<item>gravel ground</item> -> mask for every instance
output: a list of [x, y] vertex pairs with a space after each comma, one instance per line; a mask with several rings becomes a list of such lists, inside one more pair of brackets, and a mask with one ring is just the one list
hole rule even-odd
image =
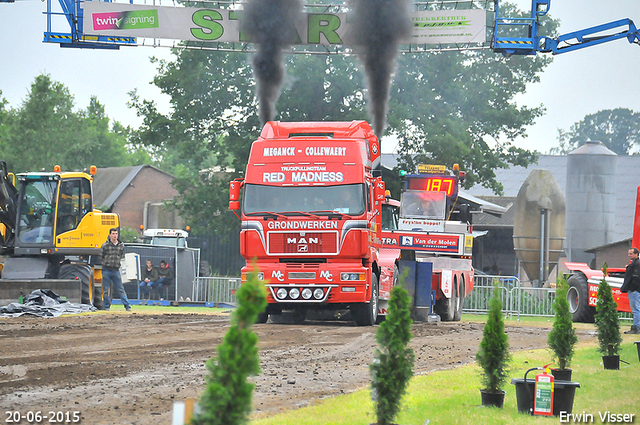
[[[30, 412], [79, 412], [83, 424], [171, 424], [172, 401], [198, 397], [204, 387], [205, 363], [212, 356], [229, 326], [229, 314], [147, 314], [136, 312], [113, 311], [45, 319], [32, 317], [0, 319], [0, 406], [6, 423], [7, 411]], [[368, 366], [372, 359], [377, 327], [357, 327], [351, 322], [307, 322], [303, 325], [261, 324], [254, 327], [259, 339], [262, 374], [253, 378], [256, 385], [254, 396], [255, 417], [259, 417], [310, 404], [316, 400], [364, 388], [369, 384]], [[415, 374], [445, 369], [473, 362], [482, 334], [483, 324], [464, 322], [414, 323], [412, 345], [416, 353]], [[512, 351], [545, 348], [549, 328], [524, 326], [506, 327]], [[581, 340], [595, 338], [589, 331], [578, 331]]]

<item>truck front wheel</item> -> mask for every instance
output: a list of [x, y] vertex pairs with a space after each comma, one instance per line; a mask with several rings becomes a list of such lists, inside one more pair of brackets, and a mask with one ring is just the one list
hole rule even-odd
[[595, 315], [595, 308], [588, 305], [588, 285], [586, 277], [583, 273], [575, 273], [569, 277], [567, 282], [569, 287], [566, 295], [573, 321], [576, 322], [593, 323]]
[[370, 302], [358, 304], [352, 307], [352, 313], [358, 326], [370, 326], [376, 323], [378, 310], [378, 277], [374, 272], [372, 275], [372, 288]]
[[454, 321], [457, 310], [458, 304], [458, 296], [457, 279], [454, 278], [452, 289], [452, 294], [451, 298], [443, 298], [436, 301], [436, 309], [437, 313], [441, 316], [441, 321]]
[[456, 310], [454, 314], [454, 321], [460, 321], [463, 309], [464, 300], [465, 296], [465, 284], [464, 279], [460, 282], [459, 287], [460, 289], [457, 297]]
[[257, 316], [256, 323], [266, 323], [268, 319], [269, 315], [268, 313], [264, 312], [263, 313], [259, 313]]

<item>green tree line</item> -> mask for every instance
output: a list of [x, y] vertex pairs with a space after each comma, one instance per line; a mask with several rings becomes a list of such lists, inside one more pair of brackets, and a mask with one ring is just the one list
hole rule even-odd
[[[176, 176], [175, 186], [182, 195], [173, 203], [198, 233], [234, 228], [238, 222], [227, 210], [228, 182], [244, 173], [252, 141], [260, 134], [256, 86], [249, 55], [245, 53], [176, 49], [173, 60], [158, 60], [154, 84], [170, 98], [171, 111], [163, 115], [152, 100], [141, 99], [135, 91], [130, 93], [129, 105], [143, 121], [137, 130], [110, 121], [98, 100], [93, 96], [87, 109], [75, 109], [74, 99], [67, 88], [45, 75], [37, 76], [21, 106], [11, 108], [0, 94], [0, 158], [8, 162], [10, 170], [16, 172], [52, 168], [56, 163], [66, 169], [83, 169], [93, 164], [101, 167], [133, 165], [150, 163]], [[457, 164], [467, 172], [466, 185], [480, 184], [500, 194], [503, 186], [495, 179], [495, 170], [516, 165], [525, 166], [536, 160], [536, 153], [514, 145], [516, 137], [526, 136], [526, 128], [544, 113], [544, 106], [521, 107], [514, 100], [516, 95], [525, 91], [530, 83], [536, 83], [552, 59], [545, 55], [505, 58], [488, 50], [468, 50], [459, 52], [408, 53], [399, 55], [390, 94], [385, 143], [394, 143], [398, 164], [396, 171], [414, 172], [418, 163]], [[346, 121], [367, 118], [367, 94], [360, 65], [355, 56], [298, 54], [286, 58], [286, 79], [276, 106], [278, 121]], [[585, 142], [584, 138], [610, 136], [604, 143], [628, 154], [637, 143], [638, 124], [634, 124], [635, 113], [615, 110], [616, 114], [598, 113], [561, 134], [559, 149], [564, 151]], [[541, 33], [553, 36], [559, 23], [546, 16], [542, 21]], [[505, 3], [502, 8], [507, 16], [526, 16], [512, 5]], [[607, 119], [615, 119], [620, 125], [606, 126]], [[627, 137], [621, 142], [615, 138], [618, 134]], [[588, 132], [589, 127], [597, 126], [598, 131]]]
[[74, 97], [64, 85], [51, 79], [47, 74], [37, 76], [21, 105], [11, 108], [0, 90], [0, 160], [6, 161], [11, 172], [37, 171], [42, 169], [53, 170], [54, 165], [60, 165], [63, 170], [82, 170], [94, 165], [101, 167], [123, 166], [149, 163], [151, 159], [147, 149], [129, 144], [132, 130], [116, 121], [111, 123], [105, 112], [104, 106], [93, 95], [86, 109], [75, 109]]

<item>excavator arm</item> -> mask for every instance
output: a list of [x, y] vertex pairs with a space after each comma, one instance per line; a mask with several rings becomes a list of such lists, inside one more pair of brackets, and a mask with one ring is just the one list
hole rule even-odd
[[12, 248], [14, 244], [17, 212], [18, 194], [18, 190], [9, 179], [9, 174], [7, 170], [7, 165], [5, 161], [0, 161], [0, 222], [5, 226], [2, 230], [2, 239], [0, 248], [3, 250]]

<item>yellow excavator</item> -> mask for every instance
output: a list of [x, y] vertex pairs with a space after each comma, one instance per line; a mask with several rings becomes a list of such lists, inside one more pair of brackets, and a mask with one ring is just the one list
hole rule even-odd
[[28, 172], [15, 175], [7, 172], [6, 162], [0, 160], [0, 254], [4, 256], [4, 262], [1, 266], [0, 291], [0, 306], [17, 301], [37, 289], [50, 289], [69, 301], [93, 305], [99, 309], [103, 309], [102, 294], [102, 276], [100, 264], [101, 245], [106, 241], [111, 228], [119, 228], [119, 215], [111, 213], [104, 213], [96, 209], [93, 204], [92, 182], [97, 168], [92, 166], [89, 174], [85, 172], [62, 172], [57, 165], [52, 172]]

